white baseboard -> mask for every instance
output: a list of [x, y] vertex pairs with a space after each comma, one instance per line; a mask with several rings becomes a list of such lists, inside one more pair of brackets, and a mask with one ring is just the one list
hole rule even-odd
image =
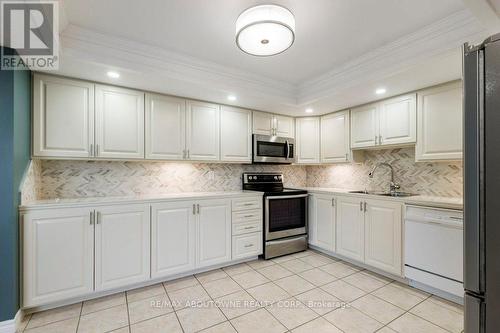
[[22, 321], [23, 313], [20, 309], [16, 314], [14, 318], [14, 319], [4, 321], [0, 322], [0, 333], [15, 333], [16, 331], [16, 327], [18, 327], [19, 323]]

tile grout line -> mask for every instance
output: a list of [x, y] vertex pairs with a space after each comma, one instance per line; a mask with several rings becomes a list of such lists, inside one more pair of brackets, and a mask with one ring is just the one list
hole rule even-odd
[[[180, 327], [181, 327], [181, 331], [184, 333], [185, 332], [179, 319], [178, 316], [177, 312], [174, 307], [171, 299], [166, 289], [165, 284], [163, 281], [161, 284], [172, 307], [173, 312]], [[194, 275], [192, 275], [193, 277], [194, 279]], [[183, 288], [179, 289], [180, 290]]]
[[82, 316], [83, 308], [83, 301], [81, 304], [80, 315], [79, 315], [77, 324], [76, 328], [75, 333], [77, 333], [79, 328], [80, 322]]

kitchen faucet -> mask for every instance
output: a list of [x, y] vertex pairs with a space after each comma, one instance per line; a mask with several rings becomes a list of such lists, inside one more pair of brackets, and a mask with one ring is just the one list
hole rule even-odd
[[390, 168], [391, 172], [390, 192], [390, 193], [394, 193], [398, 191], [400, 189], [400, 185], [399, 184], [394, 182], [394, 168], [390, 164], [383, 162], [375, 165], [375, 166], [369, 174], [369, 178], [373, 178], [373, 175], [376, 169], [381, 166], [386, 166]]

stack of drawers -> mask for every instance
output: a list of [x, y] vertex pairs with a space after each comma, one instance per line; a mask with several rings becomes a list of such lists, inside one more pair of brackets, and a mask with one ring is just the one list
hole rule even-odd
[[256, 198], [248, 198], [232, 199], [232, 258], [233, 260], [246, 258], [262, 254], [263, 244], [263, 233], [262, 235], [263, 224], [262, 197]]

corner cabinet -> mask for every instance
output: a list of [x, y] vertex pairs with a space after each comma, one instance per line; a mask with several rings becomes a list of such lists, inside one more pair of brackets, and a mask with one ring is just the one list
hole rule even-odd
[[309, 195], [309, 243], [322, 249], [327, 251], [334, 252], [335, 250], [335, 236], [336, 224], [335, 203], [336, 201], [334, 195], [322, 194], [318, 194], [314, 193]]
[[318, 164], [320, 161], [320, 117], [308, 117], [306, 118], [296, 118], [296, 136], [297, 158], [297, 164]]
[[459, 80], [451, 83], [427, 89], [417, 92], [418, 100], [418, 138], [416, 146], [416, 161], [449, 160], [461, 160], [463, 152], [462, 141], [463, 132], [462, 91], [462, 84]]
[[251, 163], [252, 159], [252, 112], [249, 110], [226, 106], [221, 106], [220, 123], [220, 137], [221, 161]]
[[350, 129], [349, 127], [350, 123], [349, 110], [345, 111], [337, 112], [320, 117], [321, 129], [320, 145], [321, 149], [321, 163], [330, 163], [347, 162], [349, 161], [350, 145], [349, 141], [350, 137], [349, 133]]
[[356, 108], [351, 110], [351, 148], [375, 148], [387, 146], [404, 145], [412, 144], [416, 142], [416, 94], [407, 94]]
[[96, 126], [95, 137], [96, 151], [95, 156], [99, 158], [136, 159], [144, 159], [144, 92], [110, 86], [96, 85]]
[[72, 157], [85, 158], [92, 157], [94, 152], [94, 83], [77, 80], [73, 80], [45, 75], [35, 74], [33, 78], [33, 157], [57, 157], [61, 158]]
[[295, 136], [295, 121], [293, 117], [289, 117], [280, 115], [275, 115], [270, 113], [254, 111], [253, 114], [253, 133], [256, 134], [276, 136], [292, 138], [296, 137]]

